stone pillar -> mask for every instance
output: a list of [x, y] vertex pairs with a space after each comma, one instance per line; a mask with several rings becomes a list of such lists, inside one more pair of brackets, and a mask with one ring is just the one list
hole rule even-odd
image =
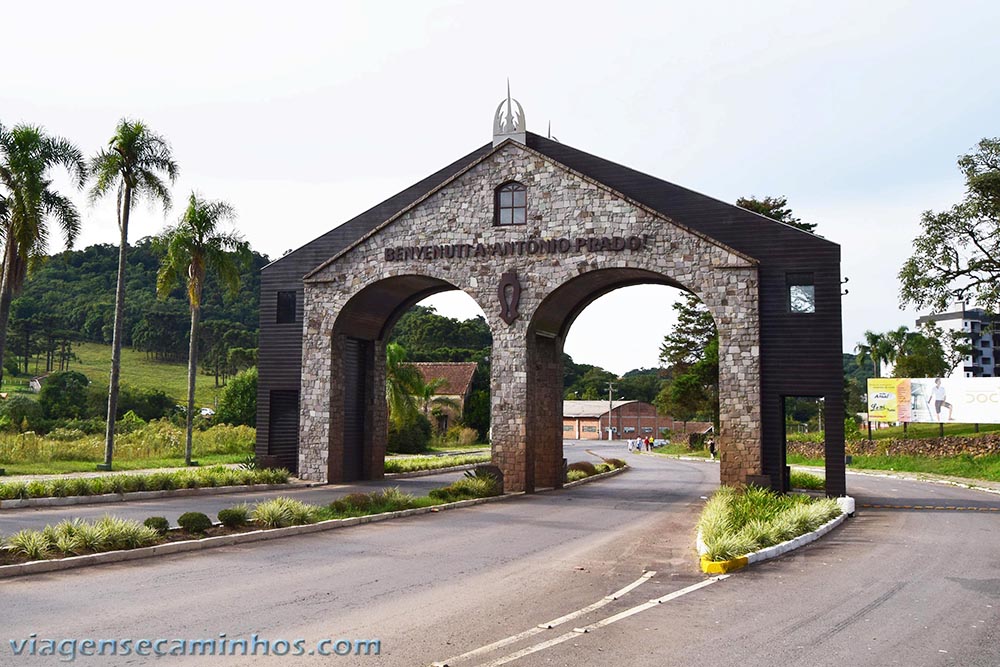
[[321, 313], [316, 313], [310, 290], [306, 288], [303, 345], [303, 357], [300, 392], [299, 477], [305, 480], [324, 482], [328, 480], [328, 465], [331, 441], [332, 417], [335, 411], [330, 408], [341, 404], [340, 383], [331, 382], [332, 377], [341, 377], [342, 339], [339, 352], [334, 350], [333, 339], [326, 320]]
[[527, 399], [528, 415], [526, 435], [528, 444], [534, 449], [535, 486], [542, 488], [557, 488], [563, 485], [562, 408], [563, 372], [561, 340], [529, 334], [527, 343], [528, 363]]
[[491, 368], [491, 439], [493, 463], [500, 467], [504, 475], [505, 491], [533, 492], [535, 488], [534, 452], [526, 437], [526, 416], [528, 412], [527, 352], [522, 332], [519, 336], [516, 327], [494, 334]]
[[325, 454], [327, 464], [324, 477], [316, 479], [320, 481], [335, 482], [343, 480], [344, 446], [344, 399], [343, 382], [344, 376], [343, 359], [346, 337], [341, 334], [335, 334], [331, 336], [330, 381], [327, 409], [329, 411], [328, 428], [325, 445], [326, 450]]
[[736, 486], [753, 483], [770, 486], [770, 478], [763, 478], [761, 455], [761, 399], [759, 351], [759, 318], [757, 312], [756, 281], [730, 282], [723, 292], [712, 294], [704, 299], [713, 314], [719, 334], [719, 377], [720, 431], [716, 440], [720, 456], [720, 477], [722, 484]]
[[384, 467], [387, 444], [388, 418], [388, 405], [385, 398], [386, 368], [386, 341], [375, 341], [372, 374], [372, 387], [371, 406], [369, 410], [370, 419], [367, 424], [371, 434], [366, 439], [366, 443], [370, 443], [364, 464], [364, 479], [384, 479]]

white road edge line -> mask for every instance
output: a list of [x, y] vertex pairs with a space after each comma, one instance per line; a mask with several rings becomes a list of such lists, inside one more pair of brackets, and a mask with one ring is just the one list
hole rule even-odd
[[526, 656], [546, 649], [577, 637], [582, 634], [607, 626], [620, 620], [678, 598], [729, 577], [731, 575], [723, 574], [702, 581], [664, 596], [647, 602], [591, 624], [564, 634], [552, 639], [523, 649], [488, 663], [482, 667], [497, 667], [514, 661]]
[[459, 655], [440, 661], [431, 663], [431, 667], [448, 667], [456, 662], [490, 652], [553, 628], [574, 619], [587, 614], [608, 604], [620, 598], [655, 576], [656, 571], [647, 571], [640, 578], [621, 589], [604, 597], [599, 601], [566, 615], [545, 623], [540, 624], [527, 630]]

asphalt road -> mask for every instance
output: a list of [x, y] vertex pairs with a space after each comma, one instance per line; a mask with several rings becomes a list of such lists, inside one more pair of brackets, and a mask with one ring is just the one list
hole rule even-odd
[[[380, 639], [380, 656], [77, 658], [77, 663], [99, 665], [239, 665], [262, 664], [423, 665], [471, 653], [446, 664], [463, 665], [1000, 665], [996, 632], [1000, 602], [1000, 512], [866, 509], [816, 544], [724, 579], [710, 580], [699, 572], [693, 550], [694, 524], [703, 500], [718, 484], [718, 468], [710, 463], [676, 461], [644, 454], [630, 456], [632, 471], [599, 483], [472, 508], [251, 545], [0, 582], [0, 665], [57, 664], [57, 660], [14, 656], [6, 640], [57, 638], [225, 638], [302, 639], [306, 653], [324, 639]], [[847, 483], [861, 503], [894, 504], [897, 497], [954, 501], [953, 506], [1000, 506], [1000, 498], [963, 489], [851, 475]], [[550, 630], [534, 627], [570, 615]], [[631, 586], [614, 601], [604, 596]], [[658, 605], [641, 604], [669, 596]]]

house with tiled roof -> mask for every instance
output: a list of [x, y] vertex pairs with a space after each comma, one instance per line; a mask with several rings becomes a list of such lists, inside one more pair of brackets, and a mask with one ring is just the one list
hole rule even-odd
[[425, 385], [437, 380], [444, 380], [433, 397], [449, 399], [452, 404], [440, 404], [434, 408], [433, 413], [430, 417], [439, 432], [445, 432], [463, 413], [465, 403], [471, 394], [472, 382], [477, 366], [476, 362], [411, 362], [407, 363], [419, 372]]

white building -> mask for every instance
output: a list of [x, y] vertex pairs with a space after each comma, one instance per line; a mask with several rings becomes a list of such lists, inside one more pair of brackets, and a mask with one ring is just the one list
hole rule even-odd
[[961, 303], [951, 312], [928, 315], [918, 318], [917, 326], [932, 322], [944, 331], [959, 331], [968, 335], [973, 348], [973, 354], [965, 358], [952, 374], [951, 378], [984, 377], [992, 377], [997, 375], [997, 366], [996, 351], [1000, 346], [1000, 317], [994, 316], [979, 308], [967, 308]]

